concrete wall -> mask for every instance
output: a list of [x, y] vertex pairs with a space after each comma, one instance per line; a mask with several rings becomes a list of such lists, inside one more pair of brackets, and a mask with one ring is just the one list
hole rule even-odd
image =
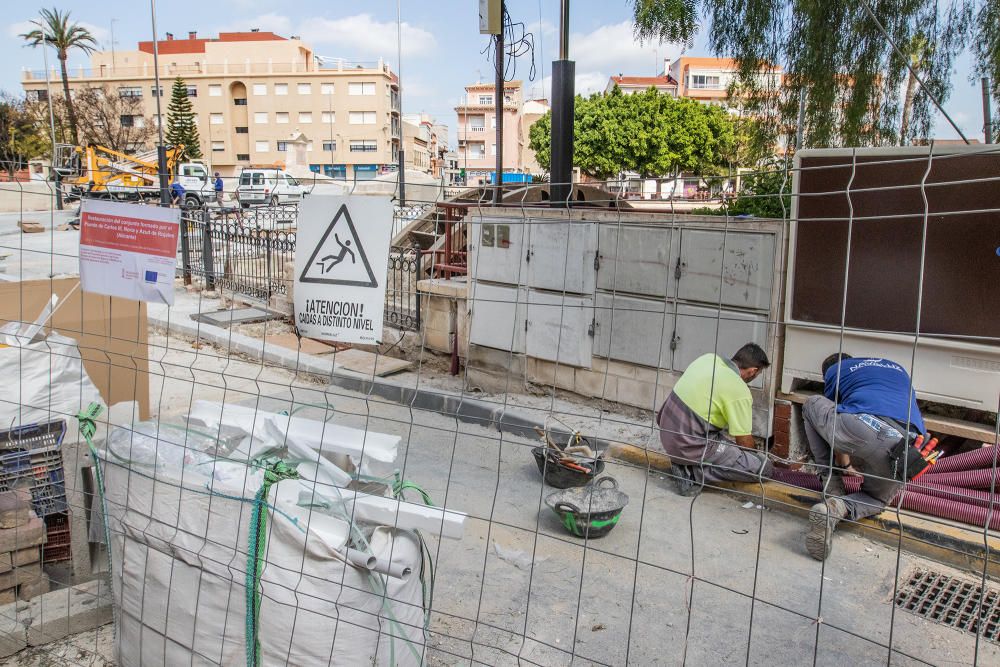
[[430, 279], [418, 281], [417, 288], [420, 295], [421, 318], [424, 346], [437, 352], [448, 354], [452, 352], [452, 335], [457, 329], [459, 340], [459, 357], [468, 358], [469, 350], [469, 318], [467, 302], [468, 282], [456, 280]]
[[39, 211], [56, 209], [54, 185], [48, 182], [33, 182], [21, 183], [17, 182], [11, 183], [0, 183], [0, 212], [6, 213], [24, 211]]

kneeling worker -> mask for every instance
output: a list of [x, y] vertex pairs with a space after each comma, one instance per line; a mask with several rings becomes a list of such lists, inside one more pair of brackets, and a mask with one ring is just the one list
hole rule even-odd
[[[810, 528], [806, 538], [806, 550], [815, 559], [824, 560], [831, 552], [833, 531], [841, 519], [857, 520], [880, 513], [903, 483], [893, 477], [892, 449], [905, 437], [912, 443], [918, 435], [927, 435], [908, 373], [898, 363], [882, 358], [854, 358], [846, 354], [833, 354], [823, 361], [821, 368], [824, 379], [824, 396], [811, 396], [802, 408], [806, 435], [814, 461], [820, 469], [827, 496], [824, 502], [816, 503], [810, 510]], [[850, 465], [864, 476], [859, 492], [846, 495], [840, 472], [833, 464], [833, 455], [839, 468]]]
[[[692, 496], [699, 493], [704, 484], [719, 481], [754, 481], [760, 476], [769, 477], [773, 466], [764, 453], [756, 451], [752, 434], [752, 397], [748, 386], [770, 363], [763, 349], [750, 342], [738, 350], [730, 361], [712, 353], [702, 355], [689, 365], [660, 409], [658, 416], [661, 444], [671, 460], [671, 466], [680, 495]], [[725, 430], [732, 439], [723, 435]]]

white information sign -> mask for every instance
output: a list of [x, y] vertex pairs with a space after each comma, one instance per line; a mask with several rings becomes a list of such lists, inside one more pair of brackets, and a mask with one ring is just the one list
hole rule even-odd
[[374, 344], [381, 341], [385, 301], [386, 281], [393, 215], [392, 204], [388, 197], [312, 195], [301, 203], [296, 237], [295, 282], [294, 294], [296, 326], [303, 337], [351, 343]]
[[177, 247], [181, 209], [117, 202], [86, 199], [81, 203], [80, 214], [81, 229], [79, 252], [81, 286], [84, 291], [154, 303], [173, 305]]

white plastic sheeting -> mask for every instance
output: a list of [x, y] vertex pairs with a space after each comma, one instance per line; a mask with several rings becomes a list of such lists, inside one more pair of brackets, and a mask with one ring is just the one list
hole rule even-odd
[[[112, 432], [103, 455], [107, 509], [112, 538], [112, 576], [116, 605], [118, 663], [122, 665], [173, 664], [237, 665], [246, 663], [246, 588], [248, 539], [255, 494], [264, 480], [260, 471], [233, 458], [258, 435], [257, 423], [274, 417], [265, 413], [238, 416], [249, 431], [241, 441], [237, 432], [224, 443], [207, 436], [211, 404], [198, 405], [187, 428], [145, 423]], [[285, 479], [270, 489], [265, 561], [260, 580], [261, 602], [259, 621], [260, 664], [413, 666], [422, 664], [425, 638], [422, 583], [419, 576], [403, 576], [421, 571], [422, 555], [416, 534], [400, 528], [413, 513], [399, 508], [415, 504], [353, 492], [306, 479]], [[364, 531], [350, 520], [366, 505], [385, 502], [396, 511], [389, 521]], [[460, 537], [463, 514], [429, 508], [421, 524]], [[300, 431], [297, 417], [276, 420], [290, 440]], [[214, 421], [217, 428], [229, 422], [230, 405]], [[390, 436], [367, 433], [366, 440], [385, 442]], [[323, 468], [313, 462], [302, 470], [313, 475]], [[365, 560], [349, 549], [361, 550], [375, 559]], [[266, 425], [260, 431], [262, 443], [269, 439]], [[395, 460], [395, 443], [388, 460]], [[312, 422], [326, 430], [332, 425]]]

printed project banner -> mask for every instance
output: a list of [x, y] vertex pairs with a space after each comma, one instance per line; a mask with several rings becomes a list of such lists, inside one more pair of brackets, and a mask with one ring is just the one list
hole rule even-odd
[[349, 343], [375, 344], [381, 341], [385, 301], [387, 268], [393, 217], [393, 205], [388, 197], [311, 195], [301, 205], [296, 235], [295, 282], [294, 295], [296, 324], [300, 336]]
[[173, 305], [177, 246], [181, 209], [126, 203], [85, 199], [81, 204], [81, 228], [79, 254], [81, 287], [84, 291], [148, 302]]

